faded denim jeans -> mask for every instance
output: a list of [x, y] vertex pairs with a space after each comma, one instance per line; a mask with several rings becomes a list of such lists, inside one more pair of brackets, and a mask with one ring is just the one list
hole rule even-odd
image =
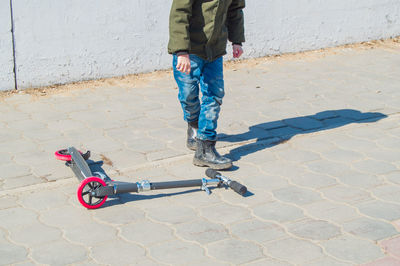
[[[197, 134], [197, 138], [204, 140], [216, 140], [216, 133], [217, 123], [224, 94], [223, 65], [223, 58], [221, 57], [213, 61], [208, 61], [190, 53], [191, 71], [189, 74], [182, 73], [176, 69], [177, 61], [177, 56], [173, 54], [173, 69], [174, 77], [177, 83], [179, 90], [178, 98], [182, 107], [184, 120], [188, 122], [198, 121], [199, 128]], [[201, 91], [201, 103], [199, 97], [199, 91]]]

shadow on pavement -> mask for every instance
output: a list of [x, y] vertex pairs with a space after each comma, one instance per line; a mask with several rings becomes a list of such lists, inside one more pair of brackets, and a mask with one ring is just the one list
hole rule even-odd
[[[173, 196], [186, 194], [193, 193], [200, 193], [205, 195], [198, 195], [207, 197], [208, 196], [205, 192], [198, 188], [199, 189], [192, 189], [178, 192], [154, 194], [150, 195], [134, 193], [127, 193], [111, 196], [110, 196], [101, 208], [104, 208], [109, 207], [115, 205], [120, 205], [124, 204], [128, 202], [136, 201], [149, 200], [157, 198], [160, 198]], [[212, 190], [216, 187], [210, 187], [209, 186], [210, 190]]]
[[387, 117], [386, 115], [378, 112], [368, 112], [364, 113], [356, 110], [348, 109], [342, 109], [340, 110], [331, 110], [318, 113], [314, 115], [293, 118], [259, 124], [249, 127], [249, 131], [239, 134], [231, 135], [223, 134], [218, 134], [218, 140], [225, 142], [241, 142], [255, 139], [257, 141], [232, 149], [226, 156], [234, 161], [237, 161], [244, 156], [279, 144], [287, 141], [297, 134], [306, 134], [331, 129], [354, 123], [370, 123], [375, 122]]

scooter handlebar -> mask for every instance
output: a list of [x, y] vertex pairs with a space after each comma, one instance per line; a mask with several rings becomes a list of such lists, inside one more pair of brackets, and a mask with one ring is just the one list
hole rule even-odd
[[[232, 181], [228, 180], [231, 182], [228, 182], [229, 187], [237, 193], [241, 195], [244, 195], [247, 191], [247, 187], [235, 181]], [[210, 178], [221, 178], [222, 175], [214, 169], [208, 168], [206, 171], [206, 176]]]
[[235, 181], [231, 181], [233, 182], [230, 182], [229, 187], [237, 193], [243, 196], [247, 191], [247, 187]]

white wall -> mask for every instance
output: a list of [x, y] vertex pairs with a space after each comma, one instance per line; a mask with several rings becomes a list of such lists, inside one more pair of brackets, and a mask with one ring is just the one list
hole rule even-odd
[[315, 49], [377, 39], [393, 37], [400, 35], [400, 0], [282, 0], [248, 0], [246, 11], [247, 41], [246, 45], [248, 56], [253, 57]]
[[[33, 87], [142, 72], [168, 68], [171, 64], [171, 58], [166, 51], [168, 39], [168, 19], [171, 0], [57, 0], [13, 0], [14, 10], [17, 74], [19, 88]], [[247, 7], [245, 11], [247, 41], [245, 45], [246, 57], [254, 57], [314, 49], [342, 44], [396, 36], [400, 35], [400, 0], [247, 0]], [[0, 35], [1, 44], [4, 36]], [[3, 70], [0, 75], [7, 73]], [[4, 56], [1, 52], [0, 59]]]
[[19, 0], [14, 2], [14, 17], [17, 30], [15, 34], [17, 47], [16, 52], [19, 88], [24, 88], [89, 79], [127, 74], [153, 70], [166, 67], [169, 59], [165, 52], [165, 45], [168, 35], [168, 4], [163, 0], [63, 0]]
[[13, 64], [13, 53], [12, 42], [11, 23], [10, 1], [0, 1], [0, 70], [0, 90], [14, 89], [15, 87], [14, 81]]

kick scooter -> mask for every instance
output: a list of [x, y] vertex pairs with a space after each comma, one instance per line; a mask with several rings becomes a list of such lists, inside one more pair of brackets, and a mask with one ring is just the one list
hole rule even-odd
[[108, 196], [113, 195], [136, 192], [136, 193], [153, 190], [177, 188], [190, 187], [197, 187], [209, 194], [211, 193], [208, 186], [215, 183], [218, 187], [227, 186], [242, 196], [247, 192], [247, 188], [239, 183], [224, 176], [210, 168], [206, 170], [206, 176], [211, 179], [204, 178], [200, 179], [160, 182], [152, 182], [145, 180], [133, 183], [116, 181], [112, 180], [103, 173], [99, 172], [92, 172], [87, 162], [90, 156], [90, 150], [83, 154], [74, 147], [68, 147], [70, 148], [57, 151], [55, 153], [56, 158], [66, 162], [66, 166], [70, 167], [75, 175], [81, 183], [77, 191], [77, 196], [80, 203], [85, 207], [89, 209], [96, 209], [103, 205], [106, 201]]

